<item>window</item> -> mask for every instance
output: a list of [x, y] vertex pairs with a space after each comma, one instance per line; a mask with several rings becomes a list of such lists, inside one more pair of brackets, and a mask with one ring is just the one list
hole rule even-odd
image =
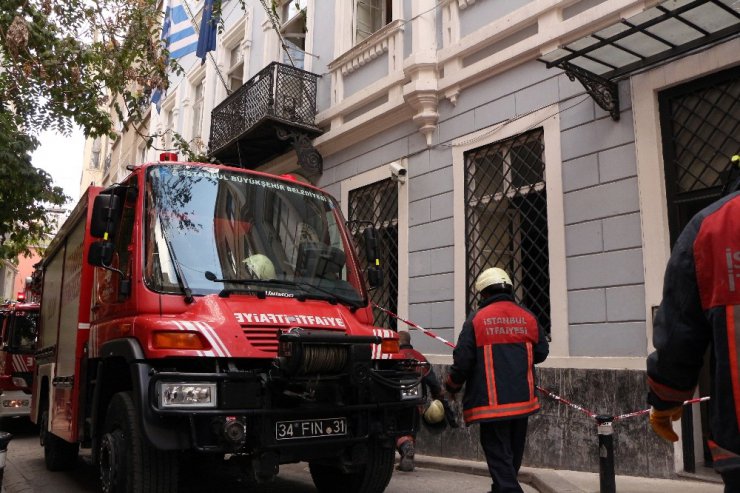
[[201, 133], [203, 115], [204, 97], [204, 83], [205, 79], [204, 78], [194, 84], [193, 89], [193, 114], [191, 140], [190, 142], [196, 147], [196, 151], [200, 150], [198, 147], [202, 141], [202, 137]]
[[[368, 266], [362, 234], [365, 228], [371, 223], [378, 231], [378, 251], [382, 252], [384, 262], [380, 263], [383, 270], [383, 286], [370, 292], [371, 301], [393, 312], [398, 312], [399, 274], [399, 229], [398, 192], [396, 183], [388, 178], [350, 191], [348, 196], [349, 206], [348, 223], [351, 227], [351, 233], [354, 237], [360, 263], [364, 271]], [[384, 312], [374, 308], [375, 325], [397, 329], [396, 320], [390, 317]]]
[[228, 82], [230, 91], [232, 92], [240, 88], [243, 84], [243, 77], [244, 55], [241, 43], [231, 49], [229, 53], [229, 61]]
[[497, 266], [508, 272], [514, 285], [515, 297], [534, 313], [549, 333], [550, 327], [549, 271], [548, 233], [543, 133], [542, 128], [521, 135], [465, 152], [465, 196], [467, 285], [466, 311], [471, 311], [479, 301], [473, 287], [476, 278], [485, 268]]
[[354, 23], [355, 44], [359, 43], [367, 38], [373, 33], [391, 22], [392, 18], [392, 0], [355, 0]]
[[138, 152], [138, 156], [137, 157], [138, 163], [143, 163], [147, 161], [147, 148], [146, 144], [139, 146]]
[[171, 108], [170, 110], [166, 112], [165, 123], [166, 121], [166, 126], [162, 134], [163, 148], [166, 150], [171, 150], [173, 142], [174, 122], [174, 112]]
[[283, 52], [282, 57], [282, 62], [303, 69], [305, 65], [305, 42], [307, 29], [306, 18], [306, 10], [307, 0], [295, 0], [283, 4], [281, 15], [281, 34], [287, 47]]

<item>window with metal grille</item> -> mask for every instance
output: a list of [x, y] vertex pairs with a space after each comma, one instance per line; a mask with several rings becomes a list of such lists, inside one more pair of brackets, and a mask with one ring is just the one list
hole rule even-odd
[[476, 308], [480, 298], [474, 289], [475, 278], [488, 267], [501, 267], [511, 276], [516, 299], [531, 310], [549, 333], [550, 328], [549, 263], [543, 129], [539, 128], [529, 132], [475, 149], [465, 153], [466, 287], [466, 308], [468, 312]]
[[[357, 189], [349, 191], [349, 207], [348, 220], [358, 251], [361, 267], [365, 270], [368, 266], [361, 232], [371, 224], [378, 230], [378, 249], [380, 256], [383, 273], [383, 284], [370, 292], [370, 300], [375, 303], [395, 313], [398, 312], [398, 202], [396, 182], [386, 179]], [[373, 309], [375, 325], [396, 330], [396, 320], [383, 312]]]
[[659, 93], [659, 101], [671, 243], [673, 244], [692, 216], [721, 196], [722, 172], [727, 169], [731, 156], [740, 150], [740, 66]]

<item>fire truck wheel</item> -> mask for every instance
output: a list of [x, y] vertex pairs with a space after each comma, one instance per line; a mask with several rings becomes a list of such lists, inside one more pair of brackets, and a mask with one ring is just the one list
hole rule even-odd
[[44, 456], [46, 468], [50, 471], [63, 471], [73, 469], [77, 463], [79, 448], [79, 443], [70, 443], [63, 439], [47, 431], [48, 429], [48, 411], [43, 411], [42, 416], [40, 430], [41, 443], [44, 447]]
[[121, 392], [114, 395], [108, 407], [103, 435], [100, 440], [99, 460], [101, 488], [104, 493], [126, 493], [131, 491], [146, 493], [173, 493], [177, 491], [178, 460], [175, 452], [156, 450], [143, 435], [139, 422], [136, 408], [130, 392]]
[[315, 486], [320, 493], [341, 493], [349, 491], [357, 493], [382, 493], [390, 481], [393, 471], [395, 456], [395, 449], [391, 446], [386, 446], [373, 439], [369, 444], [367, 463], [356, 472], [347, 473], [334, 466], [318, 463], [309, 463], [309, 469]]

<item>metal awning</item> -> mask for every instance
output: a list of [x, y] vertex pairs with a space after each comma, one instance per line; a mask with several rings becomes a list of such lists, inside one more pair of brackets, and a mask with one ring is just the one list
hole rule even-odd
[[740, 32], [740, 0], [668, 0], [653, 7], [543, 55], [539, 59], [549, 67], [558, 67], [565, 71], [571, 80], [578, 79], [603, 110], [609, 111], [613, 119], [619, 120], [619, 107], [617, 81], [637, 71], [653, 66], [682, 54], [737, 36]]

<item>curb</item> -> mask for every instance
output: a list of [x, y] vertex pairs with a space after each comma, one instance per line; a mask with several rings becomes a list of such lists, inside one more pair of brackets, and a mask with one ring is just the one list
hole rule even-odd
[[[521, 482], [529, 485], [541, 493], [587, 493], [587, 492], [563, 478], [555, 472], [545, 471], [533, 468], [522, 467], [518, 477]], [[489, 477], [489, 472], [487, 466], [484, 462], [477, 461], [445, 458], [415, 454], [415, 466], [481, 476]]]

